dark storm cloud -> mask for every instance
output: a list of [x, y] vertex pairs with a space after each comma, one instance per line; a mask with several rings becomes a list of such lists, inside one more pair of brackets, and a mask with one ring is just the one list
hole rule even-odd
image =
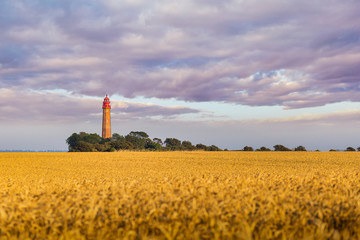
[[103, 96], [104, 92], [130, 97], [149, 97], [195, 101], [215, 101], [244, 104], [253, 106], [276, 105], [292, 108], [319, 106], [329, 103], [347, 101], [359, 101], [360, 63], [360, 2], [353, 0], [309, 1], [252, 0], [238, 1], [233, 0], [221, 1], [117, 1], [111, 0], [97, 1], [93, 0], [69, 1], [36, 1], [5, 0], [0, 3], [0, 88], [7, 89], [15, 86], [20, 89], [49, 90], [62, 89], [71, 93], [93, 96]]

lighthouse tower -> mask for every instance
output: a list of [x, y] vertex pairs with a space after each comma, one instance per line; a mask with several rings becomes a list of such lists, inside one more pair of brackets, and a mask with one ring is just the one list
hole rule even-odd
[[109, 97], [108, 99], [107, 94], [106, 97], [104, 99], [102, 108], [103, 110], [102, 130], [102, 137], [105, 138], [110, 138], [111, 136], [111, 126], [110, 109], [111, 109]]

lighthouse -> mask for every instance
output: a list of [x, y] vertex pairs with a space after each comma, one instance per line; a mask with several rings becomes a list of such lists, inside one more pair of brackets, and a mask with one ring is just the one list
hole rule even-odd
[[110, 111], [111, 107], [110, 105], [110, 101], [107, 95], [106, 96], [104, 99], [102, 108], [103, 110], [102, 130], [102, 137], [105, 138], [110, 138], [111, 136], [111, 122]]

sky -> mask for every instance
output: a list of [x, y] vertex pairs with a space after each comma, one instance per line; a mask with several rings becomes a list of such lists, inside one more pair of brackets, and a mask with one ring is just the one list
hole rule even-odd
[[270, 148], [279, 143], [291, 148], [301, 145], [311, 150], [345, 149], [349, 146], [360, 147], [360, 0], [221, 0], [120, 0], [0, 0], [0, 150], [11, 149], [28, 150], [67, 150], [65, 139], [75, 132], [101, 133], [102, 109], [103, 98], [108, 94], [112, 105], [112, 132], [125, 135], [132, 131], [145, 131], [153, 138], [164, 138], [170, 137], [231, 149], [241, 149], [246, 145], [256, 148], [263, 146]]

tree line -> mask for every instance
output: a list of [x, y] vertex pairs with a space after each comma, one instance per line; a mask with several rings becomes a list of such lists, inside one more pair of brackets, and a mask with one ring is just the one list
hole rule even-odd
[[202, 144], [193, 145], [190, 141], [181, 141], [175, 138], [166, 138], [164, 142], [159, 138], [150, 139], [147, 133], [140, 131], [131, 131], [127, 136], [123, 136], [117, 133], [112, 134], [112, 138], [103, 138], [95, 133], [85, 133], [87, 132], [74, 133], [65, 140], [68, 145], [69, 152], [111, 152], [123, 150], [158, 151], [193, 151], [197, 150], [208, 151], [224, 151], [215, 145], [209, 146]]
[[[114, 133], [111, 138], [103, 138], [95, 133], [85, 133], [87, 132], [74, 133], [69, 137], [66, 140], [69, 152], [110, 152], [123, 150], [156, 151], [224, 151], [215, 145], [208, 146], [200, 143], [200, 144], [193, 145], [190, 141], [181, 141], [175, 138], [166, 138], [164, 142], [159, 138], [150, 139], [147, 133], [140, 131], [131, 131], [128, 135], [124, 136]], [[304, 146], [299, 146], [292, 149], [279, 144], [272, 147], [275, 149], [273, 151], [307, 151]], [[250, 146], [245, 146], [244, 148], [238, 151], [272, 151], [272, 150], [264, 146], [256, 149]], [[357, 151], [352, 147], [347, 147], [346, 151]], [[338, 150], [330, 149], [330, 151], [336, 151]], [[356, 149], [360, 151], [360, 146]], [[227, 149], [223, 150], [227, 152]]]
[[[288, 148], [282, 145], [275, 145], [274, 147], [273, 145], [274, 151], [307, 151], [305, 147], [303, 146], [299, 146], [293, 149]], [[254, 151], [254, 149], [254, 148], [249, 146], [245, 146], [241, 151]], [[270, 151], [272, 150], [268, 148], [263, 146], [263, 147], [256, 149], [255, 151]], [[352, 147], [346, 147], [348, 148], [344, 151], [356, 151], [356, 149]], [[331, 151], [336, 151], [338, 150], [332, 149], [328, 150]], [[357, 150], [360, 151], [360, 147], [358, 147]], [[319, 151], [318, 149], [317, 151]]]

